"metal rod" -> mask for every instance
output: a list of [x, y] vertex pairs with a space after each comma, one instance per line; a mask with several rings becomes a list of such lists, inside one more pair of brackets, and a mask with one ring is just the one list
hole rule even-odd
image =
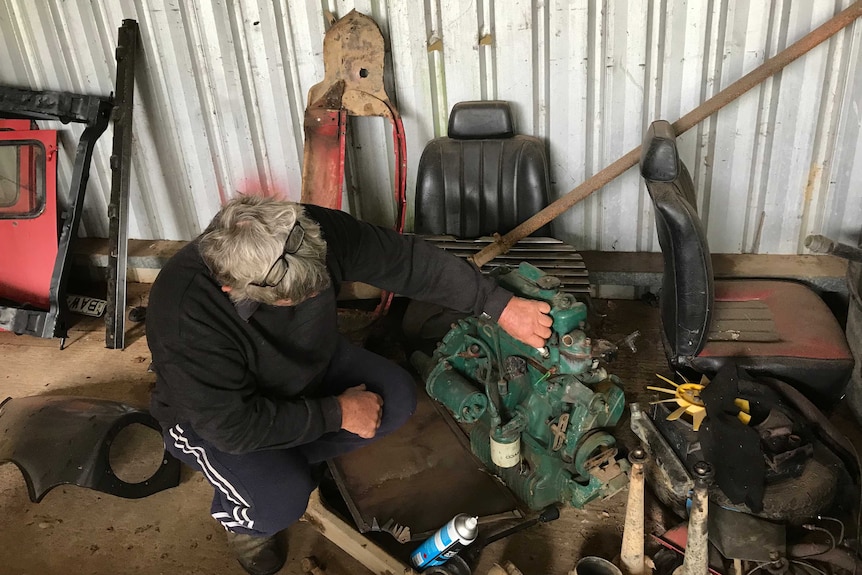
[[[749, 73], [715, 95], [675, 122], [673, 126], [677, 135], [681, 134], [735, 100], [752, 88], [773, 75], [856, 20], [862, 13], [862, 0], [858, 0], [826, 22]], [[474, 264], [480, 268], [495, 257], [508, 251], [513, 245], [553, 220], [574, 205], [613, 180], [638, 162], [640, 155], [640, 146], [638, 146], [530, 218], [525, 221], [471, 258]]]
[[108, 349], [124, 349], [128, 239], [128, 232], [133, 111], [134, 95], [134, 78], [138, 33], [138, 23], [127, 18], [119, 29], [116, 53], [117, 69], [115, 104], [113, 111], [114, 127], [112, 156], [110, 161], [112, 172], [111, 199], [108, 207], [109, 225], [109, 257], [107, 284], [106, 327], [105, 342]]
[[647, 457], [645, 450], [639, 447], [633, 450], [629, 455], [629, 460], [632, 466], [629, 476], [629, 488], [621, 552], [621, 569], [624, 575], [644, 575], [646, 572], [644, 547], [645, 543], [644, 512], [644, 467]]

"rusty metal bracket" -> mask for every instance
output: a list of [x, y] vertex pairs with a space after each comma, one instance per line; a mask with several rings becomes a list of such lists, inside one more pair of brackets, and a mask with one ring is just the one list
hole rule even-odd
[[395, 144], [395, 197], [397, 205], [396, 230], [403, 231], [406, 212], [406, 144], [401, 116], [386, 92], [384, 84], [384, 40], [379, 28], [371, 18], [353, 10], [334, 24], [325, 35], [323, 48], [325, 75], [324, 80], [310, 88], [305, 116], [305, 146], [302, 177], [302, 201], [340, 210], [343, 181], [347, 125], [346, 116], [380, 116], [388, 119], [393, 125], [393, 137]]
[[[335, 22], [324, 37], [324, 80], [310, 88], [304, 122], [305, 138], [302, 177], [301, 201], [335, 209], [341, 209], [347, 128], [347, 116], [382, 116], [392, 122], [395, 160], [394, 176], [395, 184], [396, 218], [394, 229], [403, 233], [406, 215], [406, 142], [402, 118], [384, 88], [384, 39], [377, 24], [367, 16], [353, 10], [349, 14]], [[374, 316], [385, 314], [395, 294], [383, 292]]]

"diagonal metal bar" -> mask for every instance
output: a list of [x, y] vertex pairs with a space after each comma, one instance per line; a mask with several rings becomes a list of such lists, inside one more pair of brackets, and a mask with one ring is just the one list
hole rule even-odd
[[[862, 0], [859, 0], [796, 42], [765, 62], [754, 70], [733, 83], [673, 123], [676, 134], [681, 134], [735, 100], [752, 88], [780, 71], [788, 65], [849, 25], [862, 15]], [[609, 183], [638, 162], [640, 155], [640, 146], [638, 146], [509, 232], [471, 258], [474, 264], [480, 268], [499, 255], [505, 253], [517, 242], [550, 222], [574, 205]]]

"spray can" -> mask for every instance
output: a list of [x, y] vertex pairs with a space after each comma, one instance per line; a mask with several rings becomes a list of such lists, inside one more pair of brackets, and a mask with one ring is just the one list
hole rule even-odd
[[421, 569], [442, 564], [456, 555], [465, 547], [476, 539], [478, 531], [478, 518], [465, 514], [459, 514], [442, 527], [418, 547], [411, 555], [411, 562], [417, 569]]

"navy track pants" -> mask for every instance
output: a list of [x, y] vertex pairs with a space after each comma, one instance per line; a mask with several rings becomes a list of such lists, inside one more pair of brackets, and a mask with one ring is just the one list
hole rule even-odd
[[273, 535], [297, 521], [305, 511], [310, 493], [318, 486], [311, 469], [326, 460], [359, 448], [396, 430], [412, 416], [416, 407], [416, 386], [412, 375], [396, 364], [342, 338], [323, 380], [324, 395], [338, 395], [348, 388], [363, 384], [384, 399], [381, 424], [374, 439], [365, 439], [343, 430], [326, 434], [311, 443], [288, 449], [263, 450], [239, 455], [223, 453], [197, 435], [188, 425], [178, 424], [166, 430], [164, 436], [167, 450], [192, 468], [201, 471], [215, 489], [210, 514], [228, 530], [240, 533], [263, 536]]

